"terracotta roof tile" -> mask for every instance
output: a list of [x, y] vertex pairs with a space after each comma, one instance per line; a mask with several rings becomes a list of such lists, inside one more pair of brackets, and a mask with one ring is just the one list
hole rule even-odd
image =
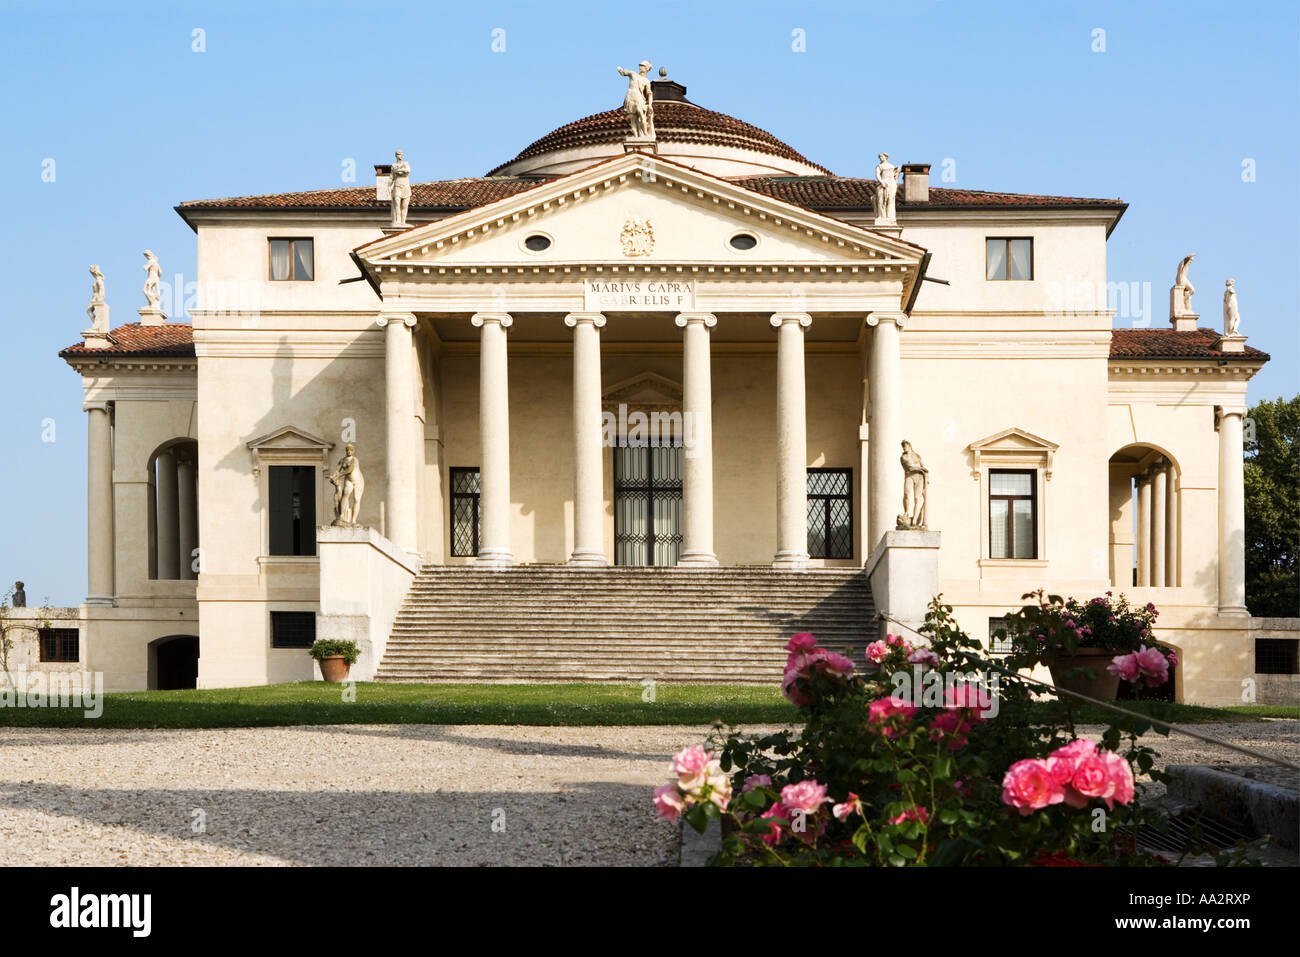
[[[768, 132], [729, 115], [709, 110], [685, 100], [656, 100], [654, 106], [655, 137], [666, 142], [685, 142], [750, 150], [799, 162], [830, 174], [826, 170]], [[524, 148], [514, 159], [497, 167], [494, 173], [519, 160], [558, 150], [620, 143], [628, 136], [628, 120], [621, 108], [591, 115], [557, 128]]]
[[[871, 209], [875, 180], [860, 178], [836, 177], [789, 177], [770, 176], [733, 179], [736, 184], [809, 209]], [[899, 192], [898, 203], [900, 210], [975, 208], [1013, 208], [1032, 207], [1055, 208], [1077, 206], [1126, 208], [1123, 200], [995, 192], [937, 187], [929, 188], [929, 201], [925, 203], [907, 203]]]
[[1193, 332], [1181, 332], [1168, 328], [1153, 329], [1112, 329], [1110, 353], [1111, 359], [1176, 359], [1180, 358], [1199, 359], [1225, 359], [1237, 361], [1266, 361], [1270, 358], [1268, 354], [1247, 345], [1243, 353], [1224, 353], [1218, 349], [1219, 332], [1208, 328], [1200, 328]]
[[[389, 209], [389, 201], [377, 200], [374, 186], [366, 186], [191, 201], [182, 202], [176, 209], [183, 216], [192, 210], [243, 209], [286, 209], [376, 211]], [[411, 209], [463, 210], [478, 207], [526, 191], [548, 180], [535, 177], [484, 177], [412, 184]]]
[[132, 355], [142, 357], [162, 357], [166, 356], [191, 357], [195, 355], [191, 325], [187, 323], [167, 323], [155, 326], [146, 326], [140, 323], [127, 324], [112, 330], [108, 335], [113, 344], [106, 348], [96, 349], [88, 348], [83, 341], [61, 350], [58, 356], [66, 358], [89, 355]]

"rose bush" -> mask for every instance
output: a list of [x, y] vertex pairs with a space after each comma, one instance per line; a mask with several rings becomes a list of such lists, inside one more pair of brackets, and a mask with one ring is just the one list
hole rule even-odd
[[[812, 634], [792, 637], [781, 689], [803, 712], [803, 728], [755, 737], [717, 730], [705, 747], [690, 749], [673, 759], [674, 780], [654, 793], [660, 813], [703, 831], [712, 817], [724, 820], [719, 864], [863, 865], [1150, 864], [1161, 860], [1137, 850], [1133, 835], [1144, 822], [1160, 827], [1164, 812], [1142, 801], [1139, 779], [1162, 779], [1153, 769], [1156, 753], [1138, 740], [1150, 723], [1122, 715], [1094, 742], [1075, 733], [1072, 701], [1034, 701], [1041, 689], [985, 657], [980, 644], [958, 629], [949, 607], [936, 599], [915, 642], [890, 635], [866, 648], [866, 669], [860, 672], [849, 658], [818, 646]], [[943, 694], [921, 691], [933, 683]]]

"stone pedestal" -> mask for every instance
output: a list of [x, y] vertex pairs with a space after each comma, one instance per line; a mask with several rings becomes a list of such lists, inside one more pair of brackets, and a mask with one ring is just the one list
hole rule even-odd
[[[891, 530], [885, 532], [867, 560], [865, 567], [878, 616], [881, 622], [881, 633], [899, 633], [900, 624], [918, 632], [924, 621], [928, 606], [938, 592], [938, 561], [941, 532], [928, 530]], [[912, 640], [915, 635], [904, 635]]]
[[628, 137], [623, 140], [624, 149], [626, 153], [637, 152], [658, 154], [657, 139], [653, 138], [644, 138]]
[[1198, 329], [1199, 315], [1185, 311], [1183, 302], [1184, 298], [1184, 287], [1177, 285], [1170, 288], [1170, 322], [1176, 332], [1192, 332]]
[[159, 326], [165, 323], [167, 318], [160, 309], [146, 307], [138, 310], [141, 325], [148, 326]]
[[1221, 335], [1219, 339], [1218, 346], [1219, 350], [1224, 353], [1243, 353], [1245, 348], [1247, 337], [1240, 335]]
[[111, 328], [109, 307], [107, 303], [99, 302], [90, 305], [92, 323], [90, 328], [82, 332], [86, 347], [94, 349], [106, 348], [112, 344], [109, 334]]

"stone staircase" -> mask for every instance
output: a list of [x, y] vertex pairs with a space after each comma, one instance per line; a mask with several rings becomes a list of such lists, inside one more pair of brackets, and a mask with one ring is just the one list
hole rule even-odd
[[783, 645], [794, 632], [811, 631], [825, 647], [842, 652], [851, 645], [860, 663], [862, 648], [875, 638], [875, 612], [866, 575], [859, 569], [812, 569], [794, 573], [756, 566], [703, 569], [610, 567], [605, 569], [538, 565], [497, 570], [426, 565], [415, 579], [396, 620], [376, 677], [379, 681], [473, 681], [496, 682], [631, 681], [769, 684], [779, 681], [786, 655]]

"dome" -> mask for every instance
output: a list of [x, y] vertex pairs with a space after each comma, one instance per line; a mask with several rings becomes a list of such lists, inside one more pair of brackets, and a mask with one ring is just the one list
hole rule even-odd
[[[685, 99], [686, 86], [664, 78], [652, 82], [654, 121], [659, 156], [723, 177], [786, 175], [805, 176], [830, 175], [828, 171], [770, 133], [734, 117], [701, 107]], [[621, 107], [585, 117], [557, 128], [524, 148], [515, 158], [491, 171], [488, 176], [561, 175], [623, 153], [623, 142], [630, 132], [627, 118]]]

